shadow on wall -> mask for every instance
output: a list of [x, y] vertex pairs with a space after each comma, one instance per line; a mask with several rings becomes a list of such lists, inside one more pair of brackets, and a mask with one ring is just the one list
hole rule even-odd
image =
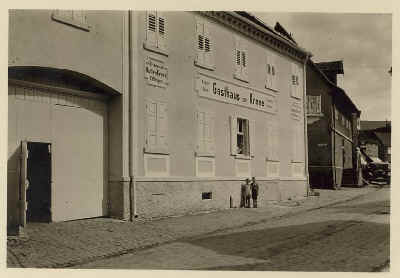
[[[380, 260], [389, 259], [389, 232], [390, 228], [388, 224], [384, 224], [356, 221], [326, 221], [306, 224], [240, 232], [207, 237], [184, 241], [187, 243], [215, 251], [220, 254], [266, 260], [267, 262], [261, 263], [215, 267], [214, 270], [260, 270], [293, 271], [372, 271], [367, 266], [376, 265]], [[377, 244], [373, 251], [368, 253], [366, 246]], [[373, 242], [371, 242], [371, 233], [374, 233]]]

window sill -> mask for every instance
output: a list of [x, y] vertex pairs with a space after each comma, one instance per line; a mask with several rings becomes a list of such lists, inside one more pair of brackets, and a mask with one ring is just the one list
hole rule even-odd
[[235, 157], [235, 159], [247, 160], [251, 160], [252, 158], [251, 156], [247, 155], [240, 154], [236, 154]]
[[195, 59], [194, 63], [196, 67], [197, 66], [201, 68], [204, 68], [205, 69], [214, 71], [216, 67], [214, 66], [216, 65], [208, 65], [203, 63], [197, 62]]
[[234, 76], [235, 79], [248, 83], [249, 83], [248, 78], [249, 77], [245, 77], [241, 75], [239, 75], [235, 73]]
[[290, 97], [297, 100], [302, 100], [302, 97], [292, 96]]
[[165, 56], [168, 57], [168, 55], [169, 55], [167, 50], [166, 49], [162, 49], [151, 45], [146, 42], [143, 43], [143, 48], [149, 51], [151, 51]]
[[170, 154], [169, 151], [162, 149], [144, 149], [144, 153], [147, 154], [155, 154], [164, 155], [168, 155]]
[[265, 89], [272, 91], [276, 93], [276, 92], [280, 92], [279, 91], [278, 89], [275, 89], [265, 86]]
[[91, 28], [92, 27], [87, 24], [81, 23], [68, 18], [66, 18], [56, 14], [52, 14], [51, 18], [55, 21], [65, 24], [66, 24], [73, 27], [89, 32]]
[[198, 157], [209, 157], [214, 158], [215, 156], [215, 154], [214, 153], [200, 152], [195, 152], [195, 156]]

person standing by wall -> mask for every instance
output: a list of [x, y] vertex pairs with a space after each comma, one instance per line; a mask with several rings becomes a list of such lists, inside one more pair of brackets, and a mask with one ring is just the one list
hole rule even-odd
[[243, 184], [241, 186], [241, 198], [240, 207], [244, 207], [249, 208], [250, 206], [250, 201], [251, 191], [250, 184], [250, 180], [248, 177]]
[[251, 193], [253, 201], [253, 208], [257, 208], [257, 201], [259, 189], [259, 186], [257, 182], [256, 181], [255, 177], [252, 177], [251, 188]]

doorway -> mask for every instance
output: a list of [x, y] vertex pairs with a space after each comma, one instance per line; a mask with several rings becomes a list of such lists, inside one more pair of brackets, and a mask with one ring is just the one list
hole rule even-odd
[[47, 143], [33, 142], [28, 142], [27, 145], [28, 152], [27, 167], [27, 179], [29, 183], [26, 193], [27, 208], [26, 215], [27, 222], [51, 222], [51, 144]]

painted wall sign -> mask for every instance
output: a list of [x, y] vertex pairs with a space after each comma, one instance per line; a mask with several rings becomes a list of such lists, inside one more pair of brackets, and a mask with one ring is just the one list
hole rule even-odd
[[214, 77], [202, 74], [198, 74], [196, 77], [195, 88], [199, 95], [199, 96], [215, 100], [242, 106], [252, 109], [260, 110], [264, 112], [273, 113], [277, 113], [277, 105], [275, 96], [267, 94], [253, 88], [245, 87], [237, 85], [231, 82]]
[[294, 101], [293, 102], [290, 109], [290, 114], [292, 119], [299, 121], [301, 121], [303, 115], [302, 114], [302, 104], [300, 102]]
[[148, 84], [151, 85], [163, 88], [166, 88], [168, 85], [168, 68], [166, 64], [162, 61], [151, 57], [146, 57], [145, 60], [145, 80], [146, 78]]

